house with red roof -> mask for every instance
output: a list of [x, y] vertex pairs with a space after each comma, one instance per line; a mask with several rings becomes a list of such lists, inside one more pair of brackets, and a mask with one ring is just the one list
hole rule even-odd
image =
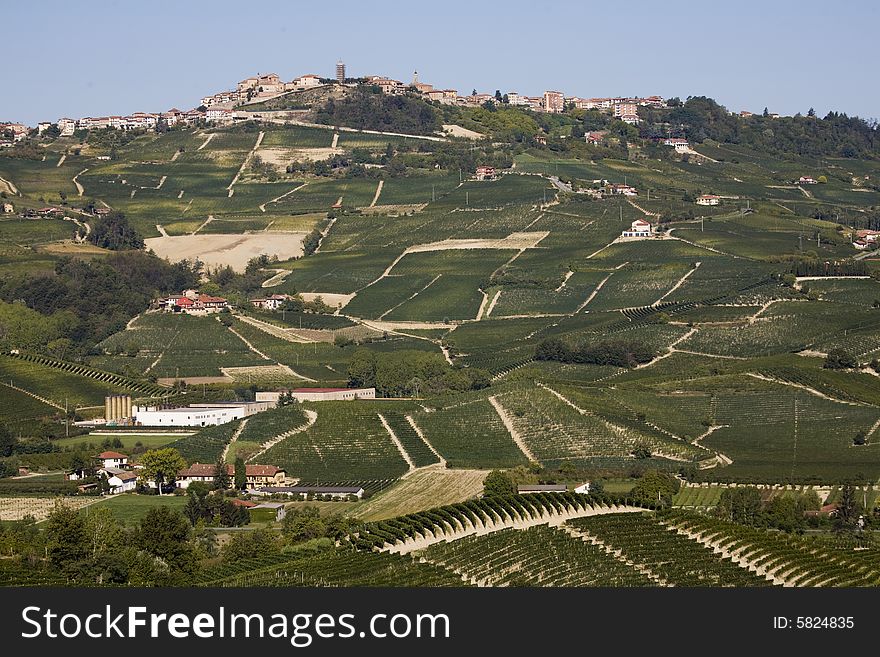
[[111, 451], [105, 451], [98, 455], [97, 459], [102, 462], [102, 468], [125, 468], [128, 464], [128, 456], [119, 452]]
[[[274, 465], [246, 464], [245, 469], [247, 487], [282, 485], [286, 480], [286, 471]], [[194, 482], [213, 484], [216, 468], [215, 464], [194, 463], [187, 468], [179, 472], [176, 478], [176, 486], [184, 489]], [[226, 463], [226, 470], [231, 480], [234, 476], [234, 466]]]
[[653, 228], [651, 223], [641, 219], [633, 221], [629, 230], [624, 230], [621, 236], [625, 238], [642, 238], [651, 237], [653, 233]]
[[376, 399], [375, 388], [299, 388], [295, 389], [281, 389], [274, 391], [255, 392], [255, 402], [278, 402], [282, 394], [290, 394], [292, 398], [298, 401], [338, 401], [343, 400], [352, 401], [360, 399]]

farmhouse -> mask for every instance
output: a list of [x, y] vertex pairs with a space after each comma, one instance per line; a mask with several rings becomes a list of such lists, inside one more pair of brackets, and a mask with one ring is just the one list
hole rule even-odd
[[321, 85], [321, 80], [319, 76], [312, 74], [306, 74], [295, 79], [288, 85], [284, 85], [288, 88], [301, 89], [313, 88]]
[[602, 143], [608, 134], [608, 130], [601, 130], [599, 131], [590, 131], [585, 134], [585, 140], [587, 144], [597, 145]]
[[517, 489], [518, 494], [531, 494], [551, 492], [567, 492], [567, 486], [560, 484], [543, 484], [541, 485], [520, 485]]
[[544, 135], [539, 134], [535, 136], [535, 142], [542, 145], [546, 145], [547, 141], [545, 135]]
[[[283, 484], [286, 479], [286, 471], [273, 465], [246, 464], [245, 469], [246, 481], [249, 488]], [[190, 466], [179, 472], [176, 478], [176, 487], [184, 489], [194, 482], [213, 484], [216, 468], [215, 464], [194, 463]], [[231, 479], [234, 475], [234, 465], [226, 464], [227, 473]]]
[[689, 143], [687, 139], [681, 138], [665, 138], [662, 143], [666, 146], [673, 146], [676, 152], [685, 152], [689, 151]]
[[651, 237], [652, 233], [652, 226], [649, 222], [639, 219], [633, 221], [629, 230], [624, 230], [621, 236], [625, 238], [638, 238]]
[[475, 172], [474, 179], [478, 181], [492, 180], [496, 180], [496, 171], [494, 167], [488, 166], [477, 166]]
[[589, 494], [591, 486], [590, 482], [586, 482], [581, 484], [574, 488], [574, 492], [577, 494]]
[[809, 176], [801, 176], [798, 181], [798, 184], [817, 184], [817, 180], [816, 180]]
[[716, 195], [711, 195], [708, 194], [699, 196], [696, 200], [696, 204], [706, 206], [715, 206], [719, 205], [720, 201], [720, 197]]
[[207, 314], [216, 313], [228, 308], [228, 301], [224, 298], [201, 294], [197, 291], [193, 290], [188, 290], [181, 294], [159, 299], [157, 303], [167, 312], [181, 312], [187, 314], [202, 315]]
[[870, 243], [876, 242], [880, 235], [880, 231], [873, 230], [867, 229], [863, 229], [856, 231], [856, 237], [861, 240]]
[[299, 485], [295, 486], [275, 486], [263, 487], [251, 492], [254, 494], [261, 495], [271, 495], [282, 494], [292, 496], [297, 496], [304, 500], [311, 496], [329, 496], [336, 499], [345, 499], [351, 496], [361, 499], [365, 492], [363, 488], [359, 486], [331, 486], [309, 485]]
[[129, 471], [121, 471], [108, 477], [107, 482], [110, 487], [110, 494], [117, 494], [135, 490], [138, 477], [137, 473]]
[[128, 463], [128, 456], [114, 451], [105, 451], [98, 455], [97, 459], [101, 461], [103, 468], [124, 468]]
[[199, 404], [176, 408], [166, 408], [139, 406], [133, 406], [134, 423], [140, 426], [209, 426], [222, 424], [258, 413], [269, 409], [273, 404], [258, 401], [254, 402], [219, 402]]
[[260, 392], [256, 392], [256, 401], [277, 403], [283, 393], [289, 393], [293, 399], [301, 402], [306, 401], [332, 401], [366, 399], [376, 399], [375, 388], [303, 388]]
[[614, 195], [637, 196], [638, 194], [636, 188], [625, 184], [614, 183], [606, 186], [607, 193]]
[[274, 294], [264, 298], [260, 298], [250, 299], [249, 302], [255, 308], [267, 310], [278, 310], [285, 302], [291, 298], [289, 295], [283, 294]]

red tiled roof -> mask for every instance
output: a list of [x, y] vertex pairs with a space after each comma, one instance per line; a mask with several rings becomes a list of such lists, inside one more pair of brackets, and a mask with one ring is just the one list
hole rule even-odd
[[194, 302], [187, 297], [180, 297], [175, 300], [175, 304], [179, 306], [192, 306]]
[[[213, 464], [194, 463], [187, 468], [179, 472], [178, 477], [213, 477], [217, 466]], [[283, 472], [284, 470], [274, 465], [246, 464], [246, 476], [273, 476], [279, 472]], [[234, 466], [231, 464], [226, 464], [227, 472], [231, 477], [234, 473]]]
[[118, 459], [123, 458], [127, 459], [129, 457], [126, 455], [118, 452], [112, 451], [106, 451], [99, 454], [98, 458], [103, 459]]
[[247, 500], [243, 500], [235, 498], [232, 498], [230, 501], [232, 505], [248, 508], [256, 506], [256, 503]]

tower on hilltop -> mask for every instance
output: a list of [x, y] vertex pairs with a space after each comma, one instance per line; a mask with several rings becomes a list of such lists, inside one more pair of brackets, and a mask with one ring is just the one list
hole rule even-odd
[[345, 80], [346, 74], [345, 64], [340, 59], [336, 64], [336, 78], [339, 83], [343, 84]]

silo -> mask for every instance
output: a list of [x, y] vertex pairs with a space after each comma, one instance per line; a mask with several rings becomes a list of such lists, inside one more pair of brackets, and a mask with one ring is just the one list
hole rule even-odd
[[121, 416], [121, 400], [119, 395], [113, 395], [112, 408], [112, 420], [118, 420]]
[[105, 396], [105, 420], [108, 421], [111, 419], [111, 404], [112, 396]]
[[125, 395], [125, 405], [124, 416], [130, 419], [132, 416], [132, 399], [131, 395]]

